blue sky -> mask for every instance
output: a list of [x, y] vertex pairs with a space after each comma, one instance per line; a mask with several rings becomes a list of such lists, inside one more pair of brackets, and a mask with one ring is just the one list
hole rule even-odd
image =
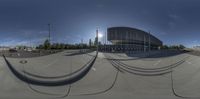
[[199, 30], [200, 22], [200, 15], [199, 11], [200, 7], [200, 0], [0, 0], [0, 46], [28, 45], [36, 45], [41, 43], [47, 38], [48, 34], [48, 28], [47, 24], [50, 23], [52, 24], [52, 42], [76, 43], [80, 43], [82, 38], [84, 42], [88, 42], [90, 38], [94, 39], [96, 27], [99, 27], [101, 32], [104, 33], [107, 27], [120, 26], [125, 26], [137, 28], [141, 29], [145, 31], [150, 31], [154, 35], [160, 39], [166, 44], [170, 45], [175, 44], [183, 44], [188, 47], [192, 47], [194, 45], [200, 45], [199, 36], [200, 38], [200, 28]]

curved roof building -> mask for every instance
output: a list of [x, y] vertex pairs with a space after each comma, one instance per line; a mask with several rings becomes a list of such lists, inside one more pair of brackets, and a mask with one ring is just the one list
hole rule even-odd
[[[129, 49], [130, 47], [132, 48], [136, 48], [142, 50], [144, 50], [146, 47], [151, 46], [148, 48], [152, 49], [156, 49], [160, 46], [162, 46], [162, 41], [157, 38], [149, 33], [146, 32], [138, 29], [127, 27], [112, 27], [107, 29], [107, 40], [111, 42], [114, 45], [121, 45], [121, 49]], [[133, 46], [124, 46], [122, 45], [135, 45]]]

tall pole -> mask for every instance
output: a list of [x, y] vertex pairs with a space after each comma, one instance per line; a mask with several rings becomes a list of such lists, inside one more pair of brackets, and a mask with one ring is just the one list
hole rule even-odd
[[80, 51], [83, 52], [83, 39], [81, 39], [81, 47]]
[[105, 31], [104, 38], [104, 46], [106, 42], [106, 33]]
[[106, 36], [106, 31], [104, 36], [105, 38], [104, 48], [104, 52], [106, 52], [106, 39], [107, 41]]
[[97, 43], [96, 48], [97, 46], [97, 55], [98, 53], [99, 47], [98, 34], [98, 27], [96, 30], [96, 35]]
[[121, 46], [120, 51], [123, 52], [123, 49], [122, 51], [123, 48], [123, 44], [122, 46], [123, 40], [122, 42], [123, 36], [121, 32]]
[[149, 53], [151, 49], [151, 45], [150, 42], [151, 44], [150, 35], [150, 30], [149, 33]]
[[125, 50], [127, 53], [128, 47], [129, 43], [128, 45], [129, 42], [127, 42], [129, 40], [128, 35], [129, 32], [126, 32], [126, 38], [125, 43], [126, 43]]
[[51, 24], [48, 24], [49, 32], [48, 39], [50, 44], [51, 44], [50, 37], [51, 36], [50, 32]]
[[144, 52], [146, 52], [146, 38], [144, 34]]

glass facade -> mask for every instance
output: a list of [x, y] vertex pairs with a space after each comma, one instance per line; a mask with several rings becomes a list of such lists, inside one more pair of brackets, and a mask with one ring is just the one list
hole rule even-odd
[[[122, 51], [131, 50], [135, 50], [133, 51], [142, 50], [146, 50], [148, 48], [152, 49], [150, 50], [154, 50], [158, 49], [159, 46], [162, 46], [162, 41], [161, 41], [149, 33], [145, 32], [141, 30], [127, 27], [112, 27], [107, 29], [107, 40], [111, 42], [113, 44], [111, 45], [106, 45], [110, 47], [107, 47], [112, 49], [110, 50], [124, 50]], [[103, 46], [102, 48], [104, 48]]]

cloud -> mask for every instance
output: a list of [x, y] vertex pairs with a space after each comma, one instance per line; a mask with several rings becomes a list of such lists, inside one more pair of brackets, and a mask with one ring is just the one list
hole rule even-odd
[[181, 17], [175, 14], [169, 14], [169, 18], [176, 20], [177, 19]]
[[101, 4], [97, 4], [96, 7], [98, 8], [102, 8], [106, 5]]
[[163, 36], [168, 34], [165, 32], [159, 32], [158, 35]]
[[50, 32], [46, 31], [40, 31], [39, 34], [48, 34]]
[[1, 41], [0, 46], [11, 46], [11, 47], [19, 45], [30, 46], [36, 46], [43, 43], [45, 39], [40, 38], [38, 39], [34, 39], [30, 40], [32, 39], [26, 40], [24, 40], [14, 39], [9, 38], [3, 41]]

